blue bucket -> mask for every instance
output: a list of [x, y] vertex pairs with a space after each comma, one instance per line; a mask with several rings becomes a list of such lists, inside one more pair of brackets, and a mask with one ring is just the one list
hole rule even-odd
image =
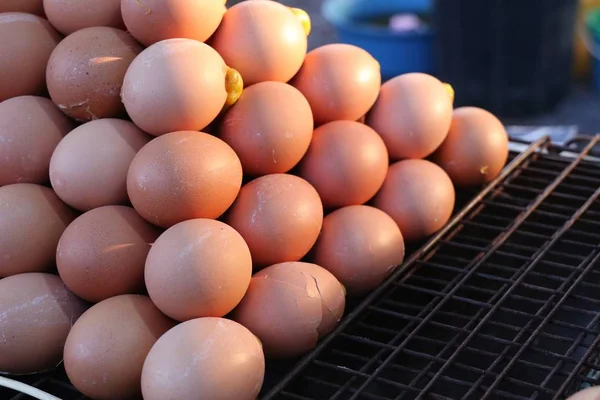
[[361, 22], [369, 19], [401, 13], [409, 13], [432, 14], [432, 0], [326, 0], [322, 7], [322, 13], [325, 19], [335, 28], [339, 42], [355, 45], [366, 50], [380, 63], [382, 76], [386, 80], [401, 74], [412, 72], [435, 73], [434, 50], [434, 31], [430, 28], [404, 32], [395, 32], [386, 27], [373, 26]]

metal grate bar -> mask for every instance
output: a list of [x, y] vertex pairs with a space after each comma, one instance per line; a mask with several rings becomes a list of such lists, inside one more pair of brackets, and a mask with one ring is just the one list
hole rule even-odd
[[[450, 292], [448, 296], [444, 297], [433, 309], [431, 313], [420, 323], [386, 359], [376, 371], [363, 383], [355, 394], [348, 399], [355, 400], [379, 375], [384, 368], [405, 348], [407, 344], [425, 324], [429, 322], [435, 313], [458, 291], [459, 287], [469, 279], [480, 265], [488, 259], [494, 251], [498, 249], [517, 229], [533, 212], [560, 184], [576, 167], [582, 158], [591, 151], [600, 138], [596, 137], [588, 143], [580, 155], [556, 178], [552, 184], [547, 187], [536, 199], [533, 203], [530, 208], [524, 209], [507, 231], [503, 232], [485, 253], [481, 253], [472, 261], [468, 271], [464, 276]], [[438, 372], [435, 377], [422, 389], [421, 393], [415, 400], [420, 400], [430, 390], [436, 381], [455, 359], [458, 353], [456, 351]], [[472, 339], [484, 322], [490, 316], [492, 312], [498, 309], [500, 302], [490, 310], [485, 319], [472, 331], [465, 343]], [[504, 300], [508, 294], [502, 297]]]

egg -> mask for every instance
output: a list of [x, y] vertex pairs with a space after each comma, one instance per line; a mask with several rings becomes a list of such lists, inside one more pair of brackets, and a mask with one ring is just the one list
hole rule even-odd
[[54, 369], [63, 358], [63, 348], [72, 325], [86, 309], [87, 305], [70, 292], [56, 275], [41, 273], [25, 273], [0, 279], [0, 345], [0, 372], [12, 374], [30, 374]]
[[145, 280], [148, 293], [153, 301], [162, 312], [174, 319], [182, 321], [200, 317], [221, 317], [227, 314], [240, 302], [248, 287], [252, 272], [252, 261], [250, 251], [242, 236], [231, 227], [219, 221], [208, 219], [192, 219], [175, 225], [164, 232], [153, 245], [147, 257], [145, 268]]
[[455, 191], [452, 182], [447, 174], [438, 165], [426, 160], [415, 159], [396, 162], [390, 166], [388, 174], [380, 191], [374, 199], [374, 206], [391, 216], [397, 224], [405, 240], [414, 241], [423, 239], [440, 230], [448, 221], [452, 214], [455, 203]]
[[422, 73], [408, 73], [393, 78], [382, 85], [378, 98], [366, 118], [366, 123], [381, 135], [393, 160], [408, 159], [419, 159], [427, 157], [437, 149], [445, 139], [449, 129], [452, 117], [452, 98], [443, 83], [433, 76]]
[[307, 35], [301, 21], [291, 9], [275, 1], [263, 0], [239, 2], [227, 10], [219, 27], [210, 41], [211, 46], [221, 55], [227, 64], [240, 72], [247, 86], [264, 81], [272, 81], [287, 82], [296, 74], [302, 65], [307, 49]]
[[142, 52], [133, 62], [125, 75], [121, 97], [129, 115], [135, 124], [150, 134], [157, 136], [173, 131], [188, 130], [201, 130], [210, 124], [219, 114], [226, 103], [233, 104], [242, 92], [243, 83], [239, 74], [228, 68], [219, 54], [208, 45], [191, 39], [168, 39], [154, 44]]
[[151, 137], [142, 131], [129, 121], [117, 119], [101, 119], [88, 122], [76, 128], [65, 136], [56, 148], [51, 158], [49, 168], [50, 181], [55, 192], [64, 202], [81, 211], [86, 211], [106, 205], [119, 205], [128, 203], [128, 199], [126, 183], [128, 170], [132, 160], [139, 150], [150, 141]]
[[570, 396], [567, 400], [597, 400], [600, 396], [600, 386], [593, 386], [580, 391]]
[[137, 295], [122, 295], [107, 299], [89, 308], [74, 324], [67, 338], [64, 349], [64, 366], [69, 380], [77, 390], [89, 398], [97, 400], [127, 400], [141, 397], [141, 379], [143, 364], [148, 353], [157, 340], [166, 332], [174, 326], [175, 322], [162, 314], [147, 296]]
[[124, 206], [104, 206], [85, 213], [74, 220], [65, 230], [58, 243], [56, 258], [56, 263], [60, 277], [70, 290], [80, 297], [91, 302], [98, 302], [117, 295], [141, 293], [144, 289], [144, 274], [145, 262], [152, 243], [158, 238], [160, 231], [141, 218], [133, 208]]
[[91, 27], [79, 30], [63, 39], [52, 53], [47, 65], [46, 76], [49, 94], [55, 104], [67, 115], [76, 120], [84, 122], [95, 119], [119, 117], [124, 115], [125, 110], [120, 98], [120, 93], [126, 71], [130, 64], [143, 48], [127, 33], [122, 30], [110, 27]]
[[447, 137], [431, 158], [446, 171], [456, 186], [462, 187], [480, 185], [491, 181], [498, 176], [506, 164], [509, 152], [509, 140], [508, 135], [503, 125], [497, 117], [485, 110], [475, 107], [461, 107], [454, 111], [451, 125]]
[[53, 51], [62, 38], [47, 21], [35, 15], [17, 12], [6, 12], [0, 14], [0, 54], [6, 55], [0, 58], [0, 101], [23, 95], [32, 95], [43, 94], [46, 89], [46, 66]]
[[192, 320], [182, 323], [168, 331], [154, 344], [144, 363], [141, 383], [144, 400], [179, 400], [200, 399], [223, 400], [256, 400], [264, 381], [265, 361], [260, 342], [246, 328], [231, 320], [212, 317], [206, 317]]
[[47, 18], [52, 25], [64, 35], [68, 35], [79, 30], [90, 27], [98, 27], [102, 26], [123, 29], [125, 28], [121, 14], [121, 0], [116, 0], [43, 0], [43, 4]]
[[314, 186], [326, 208], [337, 208], [349, 205], [357, 205], [365, 203], [375, 195], [384, 182], [388, 169], [388, 155], [386, 147], [380, 136], [368, 126], [354, 121], [334, 121], [320, 126], [314, 132], [310, 147], [299, 168], [299, 175]]
[[0, 175], [0, 186], [16, 183], [34, 183], [43, 184], [49, 182], [49, 169], [50, 159], [54, 150], [63, 137], [73, 128], [72, 122], [64, 114], [59, 111], [49, 99], [35, 96], [20, 96], [0, 102], [0, 158], [1, 162]]
[[350, 44], [334, 43], [318, 47], [307, 54], [302, 67], [291, 83], [303, 93], [310, 105], [317, 125], [338, 120], [345, 120], [356, 121], [368, 112], [377, 99], [381, 85], [381, 75], [379, 62], [362, 48]]
[[139, 214], [151, 223], [166, 228], [186, 220], [197, 218], [217, 218], [227, 210], [234, 201], [240, 190], [242, 182], [242, 167], [239, 159], [231, 147], [220, 139], [202, 132], [188, 131], [181, 131], [167, 134], [154, 139], [142, 148], [134, 158], [129, 168], [127, 178], [127, 191], [132, 204]]
[[245, 174], [256, 176], [277, 173], [285, 173], [295, 167], [305, 154], [309, 147], [313, 131], [313, 119], [310, 106], [302, 94], [292, 86], [281, 82], [270, 81], [255, 84], [245, 89], [237, 103], [226, 114], [220, 126], [220, 137], [233, 148], [240, 158]]
[[118, 0], [121, 5], [122, 15], [128, 30], [137, 40], [145, 46], [149, 46], [159, 41], [174, 38], [187, 38], [204, 42], [213, 34], [219, 25], [226, 10], [225, 1], [221, 0], [206, 0], [198, 1], [178, 0]]
[[43, 272], [51, 270], [55, 264], [56, 249], [59, 239], [66, 228], [76, 217], [74, 211], [61, 202], [51, 189], [35, 184], [21, 183], [0, 187], [0, 255], [0, 278], [27, 272]]
[[225, 217], [225, 222], [238, 231], [244, 238], [250, 249], [254, 264], [258, 268], [277, 263], [288, 261], [298, 261], [305, 256], [317, 240], [323, 222], [323, 206], [316, 190], [302, 178], [293, 175], [283, 174], [270, 174], [253, 180], [243, 186], [235, 202]]
[[25, 13], [34, 14], [43, 17], [45, 16], [43, 5], [43, 0], [3, 0], [0, 3], [0, 13], [11, 12], [21, 12]]
[[385, 213], [373, 207], [360, 205], [341, 208], [331, 213], [324, 218], [322, 231], [312, 253], [314, 262], [331, 272], [344, 286], [351, 295], [362, 295], [376, 288], [398, 266], [403, 262], [405, 254], [405, 247], [402, 233], [393, 219]]
[[345, 307], [345, 294], [343, 286], [332, 274], [318, 265], [302, 262], [290, 262], [272, 265], [258, 272], [253, 276], [247, 294], [232, 315], [233, 319], [246, 327], [261, 340], [266, 354], [272, 357], [294, 357], [302, 355], [315, 347], [318, 340], [333, 330], [343, 315]]

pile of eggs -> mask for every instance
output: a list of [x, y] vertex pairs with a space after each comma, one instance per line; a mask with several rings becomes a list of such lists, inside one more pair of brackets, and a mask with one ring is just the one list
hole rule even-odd
[[453, 109], [453, 89], [432, 76], [418, 73], [404, 74], [382, 84], [378, 62], [360, 47], [335, 43], [307, 51], [310, 18], [304, 12], [270, 0], [247, 0], [227, 8], [223, 0], [5, 0], [0, 3], [0, 372], [11, 375], [37, 373], [55, 368], [61, 361], [72, 384], [89, 398], [116, 400], [142, 396], [146, 399], [255, 399], [262, 388], [266, 357], [299, 357], [314, 348], [318, 340], [333, 330], [344, 314], [346, 296], [362, 296], [377, 287], [404, 260], [405, 242], [421, 241], [441, 229], [453, 214], [456, 187], [484, 185], [498, 175], [508, 159], [508, 138], [500, 121], [489, 112], [473, 107]]

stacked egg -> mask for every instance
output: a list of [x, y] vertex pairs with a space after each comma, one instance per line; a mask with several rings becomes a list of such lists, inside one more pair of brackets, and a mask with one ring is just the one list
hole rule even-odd
[[500, 121], [488, 112], [474, 107], [453, 109], [453, 89], [429, 74], [409, 73], [382, 83], [378, 62], [362, 48], [336, 43], [309, 50], [310, 19], [305, 12], [270, 0], [247, 0], [228, 8], [222, 0], [19, 0], [0, 3], [0, 371], [9, 374], [29, 374], [51, 369], [62, 361], [72, 385], [91, 399], [124, 399], [142, 396], [146, 399], [256, 399], [263, 383], [266, 357], [299, 357], [315, 347], [319, 339], [331, 332], [344, 314], [346, 295], [362, 296], [380, 285], [404, 259], [406, 242], [419, 242], [440, 230], [453, 214], [456, 187], [482, 185], [497, 177], [508, 158], [508, 138]]

